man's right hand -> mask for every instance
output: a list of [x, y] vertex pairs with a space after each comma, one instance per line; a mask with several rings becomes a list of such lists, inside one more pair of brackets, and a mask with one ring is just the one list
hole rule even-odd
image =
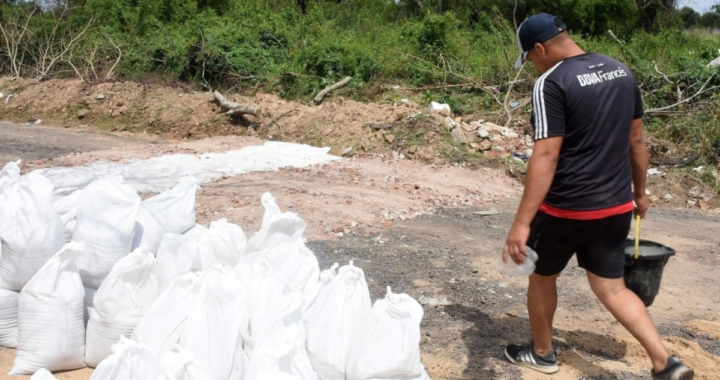
[[643, 193], [639, 195], [635, 194], [635, 203], [636, 207], [635, 212], [636, 215], [640, 215], [641, 218], [645, 218], [646, 213], [649, 208], [649, 201], [647, 195]]

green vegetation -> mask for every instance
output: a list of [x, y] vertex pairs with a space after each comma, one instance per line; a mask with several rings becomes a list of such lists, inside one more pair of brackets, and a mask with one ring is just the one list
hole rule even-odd
[[[360, 100], [389, 101], [387, 85], [396, 85], [415, 93], [417, 102], [441, 101], [449, 103], [457, 114], [480, 113], [494, 115], [503, 123], [508, 82], [520, 80], [512, 89], [511, 99], [528, 98], [535, 73], [529, 66], [518, 75], [512, 66], [517, 54], [513, 25], [536, 11], [547, 11], [563, 18], [583, 48], [620, 58], [634, 70], [643, 89], [646, 109], [657, 109], [646, 117], [648, 128], [657, 136], [685, 146], [685, 154], [697, 153], [705, 164], [717, 164], [720, 159], [720, 123], [718, 119], [720, 75], [717, 70], [704, 67], [718, 55], [720, 6], [702, 16], [690, 8], [676, 9], [676, 1], [638, 0], [287, 0], [40, 0], [33, 2], [4, 0], [0, 6], [0, 75], [44, 79], [62, 77], [80, 77], [89, 82], [119, 78], [124, 79], [190, 82], [199, 87], [246, 92], [262, 91], [275, 92], [284, 97], [307, 99], [324, 87], [348, 75], [354, 78], [341, 94]], [[530, 110], [525, 101], [519, 112]], [[420, 136], [407, 135], [411, 142]]]

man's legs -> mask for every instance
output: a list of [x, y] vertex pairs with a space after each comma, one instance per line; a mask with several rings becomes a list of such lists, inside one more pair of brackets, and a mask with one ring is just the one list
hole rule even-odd
[[587, 271], [587, 275], [591, 288], [597, 297], [616, 319], [635, 337], [648, 353], [655, 371], [661, 371], [666, 367], [669, 354], [652, 322], [642, 301], [630, 290], [625, 287], [624, 278], [614, 279], [603, 278]]
[[541, 356], [544, 356], [551, 352], [552, 348], [551, 340], [553, 319], [557, 306], [558, 297], [556, 283], [559, 274], [548, 276], [544, 276], [533, 273], [529, 277], [527, 304], [533, 339], [535, 353]]

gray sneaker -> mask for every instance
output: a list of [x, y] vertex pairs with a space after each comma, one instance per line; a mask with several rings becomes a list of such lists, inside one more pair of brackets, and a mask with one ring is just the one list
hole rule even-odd
[[656, 373], [653, 369], [651, 372], [653, 379], [658, 380], [692, 380], [694, 376], [694, 371], [688, 367], [683, 364], [677, 357], [671, 356], [668, 360], [667, 365], [665, 369]]
[[546, 374], [550, 374], [558, 372], [559, 368], [557, 364], [557, 355], [554, 349], [553, 351], [542, 357], [536, 354], [533, 347], [533, 343], [532, 341], [528, 344], [523, 346], [513, 345], [508, 345], [505, 351], [505, 355], [510, 362], [519, 366], [527, 367]]

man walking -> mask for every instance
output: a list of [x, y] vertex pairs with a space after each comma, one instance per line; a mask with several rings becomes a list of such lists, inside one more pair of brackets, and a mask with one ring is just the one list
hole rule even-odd
[[503, 260], [521, 264], [527, 256], [526, 245], [539, 253], [535, 271], [529, 278], [528, 308], [533, 340], [525, 346], [508, 345], [505, 356], [513, 363], [547, 373], [558, 372], [557, 357], [551, 343], [552, 323], [557, 304], [556, 280], [574, 253], [580, 266], [586, 270], [591, 289], [607, 309], [643, 346], [651, 359], [653, 379], [692, 380], [694, 372], [668, 353], [641, 300], [624, 285], [624, 252], [633, 211], [644, 217], [649, 205], [645, 191], [648, 156], [642, 132], [643, 104], [634, 74], [622, 63], [603, 55], [584, 52], [568, 35], [566, 25], [557, 17], [543, 13], [529, 17], [516, 31], [521, 52], [515, 67], [520, 68], [525, 60], [530, 60], [542, 75], [534, 85], [532, 115], [535, 144], [528, 167], [525, 190], [503, 250]]

